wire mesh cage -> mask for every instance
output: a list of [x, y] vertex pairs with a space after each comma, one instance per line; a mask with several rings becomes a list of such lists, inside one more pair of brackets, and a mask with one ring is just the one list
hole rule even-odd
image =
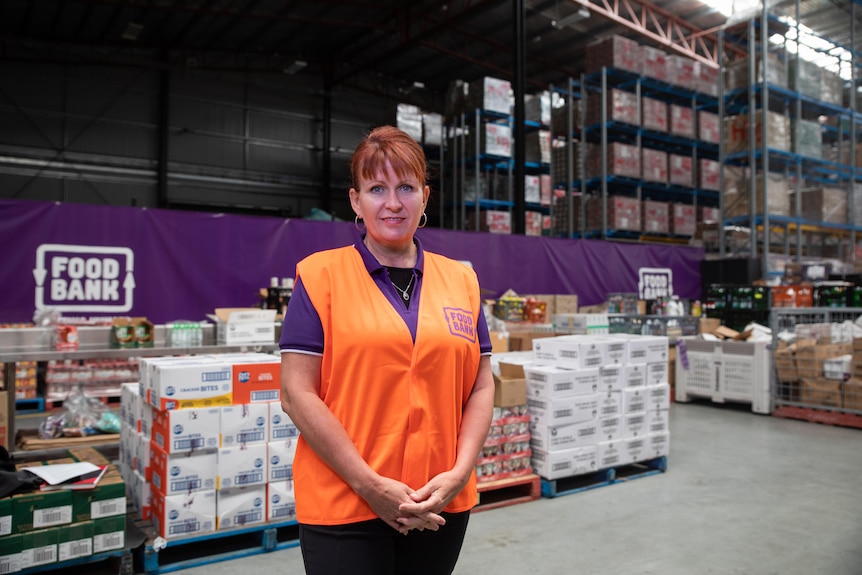
[[773, 308], [771, 315], [771, 325], [773, 337], [773, 396], [776, 407], [791, 407], [831, 411], [862, 416], [862, 327], [856, 323], [862, 316], [862, 308]]

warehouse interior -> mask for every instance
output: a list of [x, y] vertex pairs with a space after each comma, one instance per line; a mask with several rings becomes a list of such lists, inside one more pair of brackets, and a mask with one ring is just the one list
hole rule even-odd
[[[279, 334], [300, 259], [313, 252], [357, 242], [348, 166], [356, 144], [375, 126], [396, 124], [418, 139], [428, 159], [430, 192], [426, 227], [416, 232], [424, 248], [470, 264], [478, 277], [494, 348], [495, 416], [477, 468], [479, 498], [455, 574], [494, 573], [813, 573], [855, 575], [862, 571], [857, 483], [862, 457], [854, 446], [862, 425], [862, 128], [860, 0], [415, 0], [6, 0], [0, 6], [0, 207], [0, 274], [9, 279], [0, 290], [0, 440], [20, 466], [74, 461], [106, 466], [100, 519], [71, 505], [77, 520], [39, 530], [20, 518], [12, 497], [0, 498], [0, 573], [228, 574], [242, 567], [304, 574], [290, 481], [267, 480], [256, 488], [283, 498], [259, 523], [230, 525], [225, 511], [200, 512], [155, 480], [150, 427], [182, 421], [182, 409], [155, 395], [154, 366], [204, 355], [234, 374], [253, 363], [267, 366], [266, 404], [234, 398], [217, 409], [263, 410], [271, 436], [252, 448], [290, 460], [294, 452], [276, 441]], [[79, 400], [111, 422], [87, 439], [57, 431]], [[600, 391], [555, 395], [541, 380], [551, 374], [580, 381], [595, 369]], [[573, 418], [555, 420], [553, 402], [577, 401]], [[263, 331], [230, 339], [241, 320]], [[205, 450], [216, 483], [223, 481], [214, 451]], [[601, 368], [582, 350], [603, 345]], [[293, 442], [299, 432], [288, 419], [280, 428]], [[210, 528], [189, 527], [202, 516], [212, 519]], [[226, 431], [209, 429], [221, 449]]]

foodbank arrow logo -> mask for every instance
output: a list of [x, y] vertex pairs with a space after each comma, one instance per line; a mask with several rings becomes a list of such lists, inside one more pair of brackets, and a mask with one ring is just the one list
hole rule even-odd
[[132, 309], [135, 284], [134, 277], [134, 255], [130, 247], [90, 246], [59, 244], [41, 244], [36, 251], [36, 264], [33, 272], [36, 283], [35, 292], [35, 308], [40, 309], [48, 307], [65, 312], [128, 312]]

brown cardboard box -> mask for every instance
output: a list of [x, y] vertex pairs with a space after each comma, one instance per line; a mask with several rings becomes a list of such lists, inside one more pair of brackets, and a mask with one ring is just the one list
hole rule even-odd
[[670, 386], [671, 390], [671, 398], [674, 398], [675, 394], [673, 392], [675, 388], [675, 363], [677, 352], [676, 345], [673, 345], [668, 348], [668, 382]]
[[509, 333], [507, 332], [490, 331], [489, 333], [492, 345], [492, 353], [504, 353], [509, 351]]
[[545, 332], [509, 332], [509, 351], [531, 351], [533, 347], [532, 341], [535, 339], [546, 337], [552, 337], [556, 334]]
[[798, 380], [799, 376], [796, 365], [794, 354], [794, 350], [790, 348], [783, 348], [775, 350], [774, 359], [778, 380], [782, 382], [794, 382]]
[[711, 318], [701, 317], [699, 323], [699, 334], [711, 334], [715, 332], [721, 325], [721, 320], [718, 318]]
[[556, 295], [555, 298], [554, 313], [549, 315], [550, 318], [555, 314], [574, 313], [578, 313], [579, 309], [578, 302], [578, 296], [574, 294], [567, 294], [565, 295]]
[[814, 378], [805, 378], [801, 380], [801, 402], [806, 404], [838, 408], [842, 407], [841, 381], [837, 380], [832, 380], [821, 377]]
[[854, 377], [843, 382], [842, 391], [843, 409], [862, 411], [862, 380]]
[[522, 365], [501, 362], [499, 366], [500, 370], [500, 376], [494, 375], [495, 386], [494, 405], [498, 407], [520, 406], [526, 404], [526, 380]]

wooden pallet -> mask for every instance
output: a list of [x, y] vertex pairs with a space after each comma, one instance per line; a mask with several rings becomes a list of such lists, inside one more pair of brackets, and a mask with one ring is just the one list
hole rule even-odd
[[149, 533], [146, 543], [135, 551], [140, 554], [138, 559], [145, 575], [164, 573], [225, 561], [298, 546], [298, 525], [296, 520], [278, 523], [267, 523], [259, 525], [214, 532], [177, 539], [165, 540], [155, 535], [151, 525], [142, 528]]
[[532, 501], [538, 499], [541, 495], [540, 476], [533, 474], [478, 483], [479, 499], [479, 504], [473, 508], [473, 512], [477, 512]]
[[667, 456], [663, 456], [653, 459], [631, 464], [604, 469], [591, 473], [552, 480], [541, 479], [541, 492], [544, 497], [551, 498], [575, 493], [662, 473], [667, 470]]
[[777, 406], [772, 413], [773, 416], [807, 421], [809, 422], [862, 429], [862, 416], [852, 413], [833, 411], [826, 409], [807, 408], [791, 406]]

